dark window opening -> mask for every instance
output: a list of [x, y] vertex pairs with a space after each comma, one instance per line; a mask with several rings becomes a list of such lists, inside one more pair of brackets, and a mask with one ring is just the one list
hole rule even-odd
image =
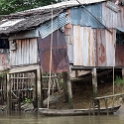
[[9, 49], [9, 43], [8, 39], [0, 39], [0, 49]]

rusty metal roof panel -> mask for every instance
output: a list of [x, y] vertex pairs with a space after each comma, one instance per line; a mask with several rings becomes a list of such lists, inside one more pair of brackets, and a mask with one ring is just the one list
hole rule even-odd
[[66, 18], [67, 13], [63, 13], [61, 14], [52, 21], [54, 22], [49, 21], [45, 23], [39, 28], [38, 29], [40, 32], [42, 38], [44, 38], [51, 34], [53, 32], [63, 27], [67, 24], [69, 23], [69, 21], [67, 17]]

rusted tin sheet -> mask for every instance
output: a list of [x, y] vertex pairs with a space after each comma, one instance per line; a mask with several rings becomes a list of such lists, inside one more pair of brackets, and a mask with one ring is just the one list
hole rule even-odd
[[105, 33], [105, 29], [96, 29], [96, 33], [95, 31], [96, 35], [96, 58], [97, 56], [96, 61], [96, 65], [99, 66], [105, 66], [106, 64], [106, 46]]
[[123, 24], [124, 20], [124, 15], [123, 17], [124, 13], [124, 6], [120, 6], [121, 10], [121, 13], [120, 11], [117, 13], [113, 11], [107, 7], [106, 8], [106, 3], [105, 1], [102, 5], [102, 14], [103, 24], [107, 26], [109, 28], [111, 28], [124, 27], [124, 22]]
[[73, 24], [73, 32], [74, 48], [74, 65], [89, 66], [95, 66], [95, 58], [94, 54], [95, 56], [94, 50], [95, 44], [93, 32], [93, 29], [89, 27], [85, 27], [75, 26]]
[[[67, 45], [67, 50], [69, 61], [69, 63], [74, 63], [74, 59], [73, 50], [73, 42], [72, 37], [73, 39], [72, 30], [72, 25], [70, 23], [65, 26], [64, 34], [65, 32], [65, 37]], [[68, 12], [68, 16], [70, 16], [70, 9]]]
[[124, 45], [120, 44], [116, 44], [116, 48], [115, 57], [115, 62], [116, 66], [124, 66], [124, 52], [123, 54], [124, 49]]
[[114, 53], [115, 49], [115, 46], [114, 46], [116, 39], [116, 32], [114, 29], [110, 31], [112, 31], [112, 34], [111, 34], [107, 31], [105, 29], [105, 34], [106, 40], [105, 38], [106, 42], [106, 57], [107, 59], [106, 58], [107, 64], [106, 66], [111, 66], [115, 65], [114, 61], [115, 57]]
[[[59, 72], [69, 71], [69, 62], [67, 54], [67, 49], [65, 39], [64, 33], [63, 33], [59, 30], [55, 31], [53, 34], [53, 38], [52, 53], [52, 67], [51, 71], [54, 73]], [[49, 72], [50, 54], [50, 48], [51, 36], [49, 36], [43, 39], [39, 38], [38, 37], [39, 48], [40, 56], [40, 60], [43, 71], [44, 72]]]
[[69, 63], [73, 63], [74, 61], [73, 48], [72, 37], [70, 36], [65, 36], [66, 41], [67, 45], [67, 50], [69, 61]]
[[115, 65], [114, 60], [115, 57], [114, 54], [115, 49], [114, 46], [116, 39], [116, 31], [111, 29], [110, 29], [112, 32], [112, 34], [111, 34], [107, 31], [104, 29], [93, 29], [89, 27], [85, 27], [75, 26], [73, 24], [73, 39], [72, 39], [74, 43], [73, 45], [74, 58], [73, 63], [74, 65], [83, 66], [111, 66]]
[[3, 51], [5, 52], [0, 53], [0, 71], [2, 71], [8, 69], [10, 67], [9, 62], [9, 57], [8, 59], [9, 53], [7, 49], [6, 50], [0, 49], [0, 52]]
[[74, 8], [75, 7], [71, 8], [71, 17], [70, 21], [71, 19], [71, 24], [78, 25], [86, 27], [87, 25], [87, 27], [98, 28], [105, 28], [89, 13], [90, 11], [102, 24], [102, 3], [96, 3], [98, 4], [94, 4], [86, 6], [84, 7], [89, 11], [88, 13], [84, 8], [80, 7]]

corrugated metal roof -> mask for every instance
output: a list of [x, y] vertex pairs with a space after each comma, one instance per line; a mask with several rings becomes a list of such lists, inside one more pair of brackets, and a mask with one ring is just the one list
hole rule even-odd
[[[80, 4], [75, 0], [69, 0], [71, 1], [62, 2], [55, 4], [46, 6], [40, 7], [33, 9], [27, 10], [22, 12], [18, 12], [18, 14], [22, 14], [22, 13], [34, 11], [39, 10], [45, 10], [53, 8], [61, 8], [62, 6], [65, 7], [76, 6]], [[82, 4], [89, 4], [101, 2], [105, 1], [107, 0], [80, 0], [78, 1]]]
[[7, 30], [9, 28], [22, 21], [26, 19], [13, 19], [15, 20], [10, 20], [0, 25], [0, 30]]
[[[20, 31], [29, 30], [29, 29], [37, 27], [46, 21], [50, 20], [51, 18], [51, 12], [42, 14], [39, 13], [35, 15], [30, 16], [25, 18], [23, 17], [15, 19], [11, 18], [13, 19], [10, 18], [9, 20], [9, 18], [5, 20], [1, 21], [0, 22], [0, 35], [1, 33], [5, 34], [12, 33]], [[57, 11], [53, 13], [53, 18], [57, 17], [61, 12], [61, 10], [58, 11], [60, 12]]]
[[64, 26], [69, 23], [69, 21], [67, 17], [65, 16], [69, 13], [63, 13], [61, 14], [56, 18], [53, 20], [53, 26], [51, 25], [51, 21], [49, 21], [42, 25], [39, 29], [40, 33], [42, 38], [44, 38], [51, 34], [53, 32]]
[[[12, 24], [9, 28], [5, 27], [0, 28], [0, 34], [2, 33], [6, 34], [8, 33], [12, 33], [20, 31], [28, 30], [32, 28], [34, 28], [51, 19], [51, 10], [53, 7], [53, 14], [54, 12], [53, 16], [54, 18], [58, 16], [59, 14], [63, 12], [63, 10], [68, 8], [69, 7], [77, 6], [80, 4], [77, 1], [73, 0], [72, 1], [62, 2], [55, 4], [46, 6], [33, 9], [21, 12], [15, 13], [16, 14], [12, 14], [5, 16], [4, 16], [1, 18], [5, 20], [3, 21], [0, 22], [1, 27], [2, 25], [6, 25], [6, 23], [9, 23], [11, 21], [14, 25], [13, 27]], [[96, 3], [104, 1], [107, 1], [105, 0], [80, 0], [81, 4], [89, 4]], [[21, 21], [17, 23], [13, 22], [13, 19], [17, 19], [16, 22], [18, 19], [22, 19], [22, 21]], [[60, 21], [62, 22], [60, 23], [66, 23], [64, 22]], [[26, 20], [23, 20], [24, 18]]]

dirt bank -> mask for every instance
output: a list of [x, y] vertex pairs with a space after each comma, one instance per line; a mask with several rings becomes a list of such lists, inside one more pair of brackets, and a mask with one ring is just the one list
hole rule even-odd
[[[75, 109], [79, 109], [92, 107], [93, 105], [93, 94], [92, 83], [90, 79], [89, 81], [75, 82], [72, 83], [73, 99], [73, 105]], [[110, 77], [103, 76], [99, 78], [98, 79], [98, 96], [112, 95], [113, 93], [113, 88], [112, 75], [112, 74], [108, 76]], [[64, 92], [61, 92], [61, 96], [62, 95], [59, 99], [59, 101], [55, 103], [50, 105], [50, 108], [61, 109], [65, 109], [69, 108], [69, 107], [68, 103], [65, 103], [64, 100]], [[121, 87], [115, 86], [115, 93], [122, 93], [124, 90], [124, 88], [120, 86]], [[114, 104], [119, 104], [121, 101], [122, 103], [122, 99], [118, 97], [119, 98], [114, 99]], [[108, 99], [108, 102], [109, 106], [112, 106], [113, 102], [113, 99]], [[100, 105], [104, 107], [105, 105], [104, 100], [102, 100], [101, 102], [100, 100]]]

